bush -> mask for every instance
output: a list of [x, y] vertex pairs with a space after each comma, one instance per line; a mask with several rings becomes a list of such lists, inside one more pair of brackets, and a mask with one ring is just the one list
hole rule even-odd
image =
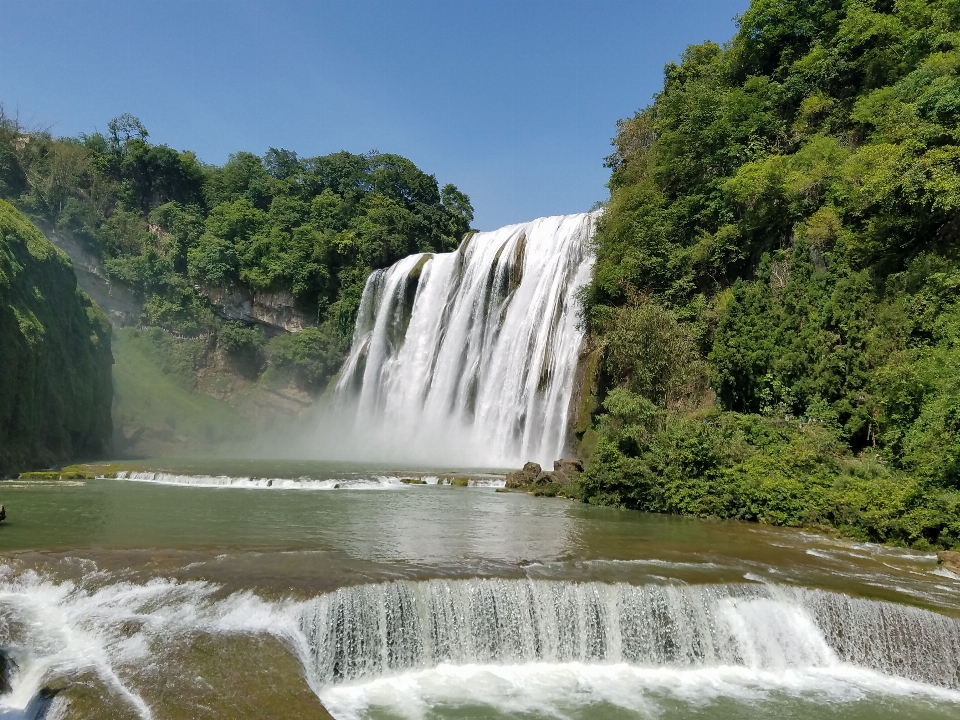
[[326, 328], [306, 328], [299, 332], [273, 338], [266, 346], [266, 352], [269, 363], [279, 377], [286, 380], [293, 380], [306, 389], [314, 391], [321, 389], [329, 379], [339, 368], [342, 350], [337, 337]]

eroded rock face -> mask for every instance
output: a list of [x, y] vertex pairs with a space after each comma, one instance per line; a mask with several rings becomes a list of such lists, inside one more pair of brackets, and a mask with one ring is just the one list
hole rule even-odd
[[506, 487], [517, 488], [527, 486], [535, 483], [539, 477], [543, 472], [541, 466], [537, 463], [529, 462], [524, 465], [522, 470], [512, 472], [507, 474], [506, 479]]
[[223, 318], [230, 320], [237, 320], [250, 323], [255, 322], [275, 327], [290, 332], [297, 332], [313, 324], [308, 317], [296, 308], [294, 297], [289, 291], [283, 290], [272, 292], [259, 292], [240, 287], [228, 288], [201, 286], [197, 289], [205, 295]]
[[114, 327], [120, 328], [138, 325], [144, 304], [132, 289], [121, 283], [109, 278], [98, 258], [68, 231], [54, 228], [46, 224], [39, 224], [39, 228], [52, 243], [65, 252], [72, 262], [78, 284], [84, 292], [99, 305]]

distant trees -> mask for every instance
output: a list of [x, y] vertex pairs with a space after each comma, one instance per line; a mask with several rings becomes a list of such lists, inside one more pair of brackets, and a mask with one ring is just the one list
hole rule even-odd
[[150, 143], [148, 131], [136, 117], [126, 114], [110, 120], [106, 134], [95, 133], [75, 139], [54, 138], [45, 132], [27, 132], [0, 112], [0, 197], [9, 199], [34, 218], [70, 230], [102, 258], [107, 272], [134, 287], [146, 299], [143, 322], [187, 334], [216, 330], [221, 326], [200, 291], [209, 286], [235, 286], [260, 291], [289, 290], [301, 310], [322, 328], [273, 354], [278, 363], [291, 366], [314, 387], [334, 371], [349, 343], [363, 284], [370, 272], [413, 252], [451, 250], [458, 245], [474, 216], [468, 197], [451, 184], [443, 186], [402, 156], [378, 153], [361, 155], [344, 152], [304, 159], [291, 150], [271, 148], [262, 157], [242, 151], [234, 155], [221, 167], [202, 164], [193, 153]]

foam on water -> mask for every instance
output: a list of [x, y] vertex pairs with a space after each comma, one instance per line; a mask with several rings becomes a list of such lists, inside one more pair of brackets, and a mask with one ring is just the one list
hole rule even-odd
[[767, 585], [634, 586], [619, 584], [497, 579], [406, 581], [346, 588], [304, 600], [266, 600], [247, 590], [222, 597], [214, 583], [160, 579], [142, 583], [123, 582], [94, 570], [80, 582], [54, 582], [32, 571], [18, 573], [6, 565], [0, 569], [0, 643], [17, 664], [12, 693], [0, 698], [0, 717], [28, 717], [40, 687], [52, 678], [92, 670], [117, 698], [147, 720], [153, 713], [136, 689], [138, 668], [152, 661], [151, 647], [196, 633], [269, 634], [279, 639], [301, 663], [308, 684], [339, 718], [361, 717], [368, 707], [410, 708], [407, 717], [432, 704], [485, 704], [515, 713], [521, 710], [562, 716], [563, 706], [601, 702], [637, 710], [665, 691], [682, 698], [766, 696], [773, 692], [825, 694], [830, 697], [920, 693], [960, 706], [960, 621], [905, 606], [856, 599], [834, 593]]
[[724, 698], [748, 706], [790, 698], [818, 704], [859, 704], [871, 697], [931, 700], [960, 707], [960, 694], [850, 666], [839, 666], [826, 669], [801, 669], [772, 672], [733, 666], [695, 669], [646, 668], [623, 664], [598, 665], [573, 662], [557, 664], [535, 663], [524, 665], [443, 665], [426, 670], [410, 672], [366, 682], [329, 686], [320, 691], [321, 702], [339, 720], [363, 720], [373, 708], [395, 716], [420, 720], [435, 708], [482, 707], [503, 716], [569, 718], [573, 712], [605, 704], [621, 710], [616, 716], [662, 717], [664, 700], [673, 700], [695, 708]]
[[[363, 490], [396, 489], [417, 486], [405, 484], [400, 476], [388, 475], [372, 475], [364, 477], [350, 477], [317, 479], [308, 477], [292, 478], [241, 477], [231, 476], [192, 475], [162, 472], [120, 471], [116, 476], [118, 480], [173, 486], [207, 488], [227, 488], [253, 490], [293, 490], [310, 491], [333, 490]], [[492, 477], [486, 478], [468, 478], [468, 485], [472, 487], [504, 487], [505, 481], [501, 478]], [[436, 476], [424, 476], [420, 478], [427, 484], [437, 484], [440, 479]]]

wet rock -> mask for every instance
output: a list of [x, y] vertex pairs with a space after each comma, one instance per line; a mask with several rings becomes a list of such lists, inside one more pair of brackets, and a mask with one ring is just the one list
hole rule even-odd
[[534, 484], [543, 471], [539, 463], [529, 462], [524, 465], [522, 470], [511, 472], [506, 475], [506, 487], [518, 488]]
[[553, 477], [555, 482], [561, 485], [566, 485], [577, 481], [580, 475], [583, 471], [583, 465], [582, 461], [576, 458], [569, 458], [554, 461]]
[[17, 664], [4, 650], [0, 649], [0, 695], [11, 692], [13, 675], [17, 669]]
[[945, 569], [959, 576], [960, 576], [960, 552], [950, 551], [940, 551], [938, 554], [938, 563]]

